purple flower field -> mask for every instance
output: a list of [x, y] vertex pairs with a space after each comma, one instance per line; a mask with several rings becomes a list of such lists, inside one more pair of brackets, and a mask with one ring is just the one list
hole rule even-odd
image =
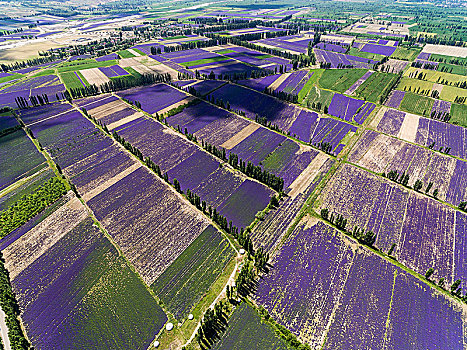
[[296, 71], [294, 72], [282, 82], [276, 90], [277, 91], [290, 93], [295, 89], [296, 89], [299, 84], [302, 80], [306, 76], [308, 72], [304, 70], [299, 70], [301, 71]]
[[[339, 213], [349, 220], [348, 227], [358, 226], [372, 231], [378, 235], [375, 246], [386, 252], [394, 242], [396, 246], [394, 254], [400, 262], [422, 275], [431, 267], [436, 266], [435, 277], [444, 277], [452, 283], [454, 270], [460, 275], [466, 273], [453, 264], [453, 257], [466, 249], [461, 245], [453, 243], [456, 235], [454, 223], [455, 211], [435, 200], [406, 190], [402, 187], [391, 182], [380, 180], [361, 169], [352, 166], [346, 165], [328, 185], [326, 190], [321, 194], [321, 207], [327, 208], [331, 211]], [[426, 178], [422, 178], [423, 184], [435, 178], [428, 173]], [[408, 162], [414, 158], [408, 154]], [[411, 175], [410, 168], [406, 170]]]
[[130, 269], [112, 245], [89, 218], [79, 224], [28, 266], [13, 281], [13, 287], [17, 294], [22, 310], [21, 315], [33, 345], [37, 348], [65, 348], [82, 347], [91, 348], [104, 346], [109, 348], [134, 347], [147, 347], [153, 339], [153, 334], [162, 328], [167, 319], [163, 311], [134, 273]]
[[360, 51], [377, 54], [387, 56], [391, 56], [394, 52], [396, 49], [396, 47], [382, 45], [374, 44], [366, 44], [362, 47]]
[[334, 116], [338, 117], [347, 121], [352, 121], [354, 116], [358, 110], [362, 107], [365, 102], [361, 100], [357, 100], [346, 96], [341, 94], [335, 93], [329, 106], [328, 113]]
[[339, 45], [328, 43], [323, 42], [319, 42], [315, 47], [316, 48], [324, 50], [336, 52], [341, 53], [345, 53], [347, 50], [348, 49]]
[[[418, 144], [428, 147], [434, 143], [433, 149], [438, 150], [442, 147], [444, 149], [448, 147], [450, 148], [449, 154], [465, 159], [467, 158], [467, 150], [465, 146], [465, 141], [467, 138], [466, 130], [460, 126], [447, 123], [429, 118], [419, 117], [418, 126], [414, 141]], [[402, 123], [406, 116], [406, 113], [399, 111], [390, 109], [386, 111], [377, 128], [380, 131], [396, 137], [402, 127]], [[448, 102], [441, 101], [435, 104], [437, 111], [447, 111], [450, 106]]]
[[[426, 340], [427, 348], [434, 348], [427, 344], [442, 344], [447, 341], [453, 349], [462, 349], [462, 329], [461, 312], [452, 306], [444, 296], [433, 293], [420, 281], [379, 257], [361, 250], [355, 252], [345, 238], [332, 228], [321, 222], [313, 223], [309, 228], [299, 225], [272, 261], [272, 270], [260, 281], [255, 300], [264, 306], [275, 320], [288, 328], [302, 340], [314, 347], [321, 347], [325, 338], [324, 349], [383, 348], [386, 333], [398, 344], [390, 349], [408, 348], [414, 338], [418, 338], [432, 334], [438, 334], [431, 340]], [[427, 322], [415, 325], [405, 320], [436, 317], [437, 322]], [[393, 295], [392, 309], [390, 307], [391, 295]], [[415, 291], [407, 294], [407, 289]], [[354, 320], [349, 324], [345, 322], [349, 320]]]
[[421, 52], [418, 56], [417, 58], [421, 60], [429, 60], [429, 59], [431, 55], [430, 53], [425, 53]]
[[400, 105], [405, 94], [405, 91], [393, 90], [390, 94], [386, 102], [385, 103], [386, 106], [397, 109]]
[[120, 58], [119, 57], [118, 54], [114, 53], [113, 53], [99, 57], [96, 58], [97, 63], [98, 62], [107, 61]]
[[[330, 137], [335, 145], [337, 146], [347, 132], [353, 130], [348, 124], [328, 118], [322, 118], [316, 124], [316, 113], [309, 111], [304, 111], [299, 108], [278, 100], [270, 96], [255, 92], [236, 85], [226, 84], [209, 95], [223, 100], [224, 103], [229, 102], [232, 109], [244, 111], [248, 118], [254, 119], [256, 114], [261, 117], [265, 117], [274, 124], [286, 131], [290, 131], [305, 142], [318, 143], [326, 136]], [[304, 129], [301, 128], [302, 125], [307, 127]], [[346, 132], [341, 130], [346, 128]]]
[[331, 68], [337, 68], [343, 66], [347, 67], [360, 68], [365, 68], [370, 69], [377, 61], [372, 60], [355, 56], [342, 54], [329, 51], [319, 50], [321, 49], [315, 49], [316, 57], [317, 61], [325, 63], [331, 63]]
[[269, 86], [281, 76], [281, 74], [274, 74], [276, 75], [272, 75], [261, 78], [242, 80], [237, 81], [237, 83], [241, 85], [246, 86], [257, 91], [262, 92], [266, 89], [265, 88]]
[[123, 91], [118, 93], [119, 96], [127, 99], [133, 102], [135, 101], [139, 101], [143, 110], [151, 114], [153, 114], [180, 101], [186, 97], [185, 94], [170, 86], [161, 83], [148, 87], [141, 87]]
[[451, 105], [451, 103], [447, 101], [439, 100], [435, 99], [434, 102], [433, 109], [432, 107], [432, 112], [443, 113], [450, 113]]
[[98, 69], [108, 77], [110, 78], [115, 77], [124, 76], [130, 74], [118, 65], [112, 65], [114, 66], [104, 67], [99, 67]]

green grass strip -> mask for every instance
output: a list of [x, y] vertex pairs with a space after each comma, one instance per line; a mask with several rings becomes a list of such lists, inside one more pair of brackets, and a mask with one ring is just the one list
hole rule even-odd
[[0, 238], [3, 238], [11, 232], [25, 223], [49, 205], [56, 201], [67, 192], [65, 184], [59, 178], [55, 177], [48, 180], [34, 192], [23, 197], [7, 209], [1, 212], [0, 213]]

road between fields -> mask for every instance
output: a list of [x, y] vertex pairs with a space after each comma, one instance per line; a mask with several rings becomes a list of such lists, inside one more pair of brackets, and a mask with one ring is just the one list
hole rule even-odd
[[5, 350], [11, 350], [10, 341], [8, 335], [8, 328], [6, 324], [6, 316], [0, 306], [0, 331], [3, 344]]
[[[233, 284], [235, 280], [235, 275], [239, 266], [241, 262], [240, 261], [236, 263], [235, 267], [226, 284], [222, 290], [216, 298], [209, 307], [209, 308], [213, 308], [214, 306], [220, 298], [224, 296], [226, 289], [227, 286]], [[200, 328], [200, 323], [199, 321], [197, 325], [188, 341], [184, 344], [181, 347], [186, 346], [192, 342], [197, 333], [199, 326]]]

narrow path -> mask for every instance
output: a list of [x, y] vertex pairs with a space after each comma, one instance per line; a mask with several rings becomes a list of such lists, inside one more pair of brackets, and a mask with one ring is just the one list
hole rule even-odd
[[[224, 287], [219, 294], [211, 304], [208, 308], [209, 309], [214, 307], [214, 306], [218, 301], [224, 294], [228, 285], [232, 285], [234, 281], [236, 272], [240, 265], [241, 261], [238, 261], [236, 264], [234, 269], [227, 282]], [[198, 322], [198, 323], [191, 336], [182, 347], [186, 346], [192, 342], [196, 335], [201, 322]], [[237, 255], [238, 259], [239, 255]]]
[[0, 307], [0, 331], [1, 337], [3, 344], [5, 350], [11, 350], [10, 341], [8, 335], [8, 328], [6, 324], [6, 316], [2, 309]]

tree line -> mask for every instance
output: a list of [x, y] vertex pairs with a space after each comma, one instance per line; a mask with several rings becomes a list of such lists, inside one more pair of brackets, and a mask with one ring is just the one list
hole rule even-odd
[[31, 346], [24, 334], [19, 320], [20, 310], [15, 294], [12, 288], [9, 273], [5, 266], [5, 262], [1, 250], [0, 252], [0, 305], [2, 310], [5, 314], [5, 322], [8, 328], [8, 337], [10, 341], [10, 348], [16, 350], [27, 350], [31, 348]]

